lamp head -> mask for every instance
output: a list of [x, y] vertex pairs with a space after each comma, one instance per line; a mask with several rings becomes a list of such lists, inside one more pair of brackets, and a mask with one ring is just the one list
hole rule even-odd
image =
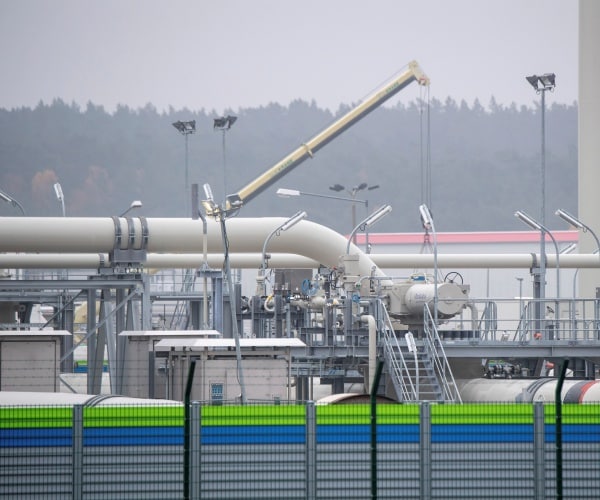
[[299, 211], [285, 222], [280, 228], [281, 231], [285, 231], [289, 229], [305, 218], [307, 217], [307, 213], [304, 211]]
[[59, 201], [63, 201], [63, 192], [60, 183], [56, 182], [53, 187], [54, 187], [55, 192], [56, 196]]
[[428, 205], [423, 204], [419, 206], [419, 208], [420, 214], [423, 227], [428, 230], [432, 228], [433, 224], [433, 219], [431, 214], [427, 206]]
[[569, 224], [577, 228], [577, 229], [584, 230], [585, 228], [582, 222], [572, 215], [564, 210], [560, 209], [558, 209], [554, 214], [558, 216], [564, 220]]
[[384, 205], [364, 221], [364, 226], [371, 226], [380, 220], [392, 211], [391, 205]]
[[547, 73], [539, 77], [540, 83], [543, 85], [544, 89], [552, 90], [556, 85], [555, 82], [555, 78], [556, 78], [554, 73]]
[[279, 188], [276, 192], [277, 195], [283, 198], [286, 198], [300, 196], [300, 191], [296, 190], [283, 188]]
[[332, 186], [329, 187], [330, 190], [337, 192], [343, 191], [345, 188], [345, 187], [337, 183]]
[[526, 79], [532, 86], [537, 92], [538, 88], [538, 77], [537, 75], [533, 75], [531, 76], [527, 76]]
[[535, 230], [542, 231], [544, 231], [544, 228], [537, 222], [529, 216], [523, 212], [521, 211], [517, 211], [514, 215], [523, 222], [530, 227]]
[[193, 121], [178, 121], [173, 123], [172, 125], [181, 133], [185, 135], [190, 134], [195, 132], [196, 124], [195, 120], [191, 120]]

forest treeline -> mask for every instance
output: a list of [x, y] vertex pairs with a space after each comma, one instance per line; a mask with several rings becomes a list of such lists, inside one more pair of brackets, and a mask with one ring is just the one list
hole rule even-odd
[[[91, 103], [84, 108], [57, 100], [50, 104], [40, 103], [34, 108], [0, 109], [0, 189], [19, 201], [28, 216], [61, 216], [62, 212], [52, 185], [58, 181], [63, 188], [66, 216], [114, 216], [125, 210], [132, 200], [141, 200], [144, 206], [135, 213], [151, 217], [180, 217], [186, 215], [186, 138], [173, 127], [175, 121], [196, 121], [196, 133], [187, 137], [187, 163], [190, 183], [209, 183], [217, 200], [237, 191], [351, 108], [344, 105], [335, 113], [299, 99], [286, 106], [276, 104], [228, 112], [239, 118], [228, 131], [213, 129], [216, 112], [181, 110], [158, 111], [150, 104], [139, 110], [120, 105], [113, 113]], [[352, 188], [362, 183], [379, 188], [356, 192], [356, 221], [382, 204], [390, 203], [394, 211], [372, 230], [380, 232], [421, 231], [418, 206], [426, 201], [433, 214], [437, 231], [527, 230], [512, 214], [520, 209], [539, 219], [541, 203], [541, 107], [499, 106], [493, 99], [485, 109], [476, 99], [472, 105], [450, 99], [425, 103], [421, 101], [378, 108], [240, 209], [239, 217], [288, 216], [303, 208], [309, 219], [346, 234], [352, 230], [352, 202], [315, 197], [281, 199], [275, 193], [281, 186], [309, 193], [350, 198]], [[547, 226], [556, 230], [566, 226], [552, 214], [558, 207], [577, 213], [577, 104], [568, 105], [550, 104], [545, 113], [546, 134], [545, 201]], [[15, 206], [0, 202], [0, 216], [20, 216]], [[336, 193], [328, 188], [338, 183], [347, 189]]]

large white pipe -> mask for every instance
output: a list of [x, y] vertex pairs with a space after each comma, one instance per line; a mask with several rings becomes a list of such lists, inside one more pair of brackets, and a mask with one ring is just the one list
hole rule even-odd
[[[438, 267], [449, 268], [472, 268], [476, 269], [499, 268], [513, 269], [522, 268], [530, 268], [541, 261], [539, 254], [530, 253], [516, 254], [474, 254], [465, 253], [461, 254], [437, 254], [437, 261]], [[433, 268], [433, 254], [369, 254], [373, 261], [381, 268], [388, 269]], [[598, 254], [560, 254], [559, 263], [560, 268], [600, 268], [600, 258]], [[547, 254], [546, 267], [551, 268], [556, 268], [556, 254]]]
[[[199, 253], [203, 248], [203, 229], [201, 220], [174, 218], [132, 218], [12, 217], [0, 218], [0, 252], [90, 253], [99, 254], [111, 252], [114, 248], [139, 250], [143, 248], [150, 253]], [[294, 253], [313, 260], [328, 267], [337, 267], [341, 256], [345, 255], [348, 243], [345, 237], [326, 227], [309, 221], [301, 221], [290, 230], [281, 233], [269, 241], [269, 253]], [[272, 218], [234, 218], [227, 220], [226, 227], [230, 253], [261, 253], [265, 240], [288, 219], [276, 217]], [[357, 267], [359, 275], [385, 277], [384, 273], [376, 266], [369, 256], [351, 243], [350, 252], [359, 256]], [[207, 223], [207, 248], [209, 253], [223, 253], [223, 241], [220, 223], [210, 219]]]
[[[0, 268], [48, 269], [59, 268], [84, 269], [97, 269], [103, 267], [110, 267], [110, 258], [108, 253], [95, 254], [73, 253], [64, 254], [48, 253], [25, 254], [21, 253], [0, 254]], [[533, 254], [438, 254], [438, 266], [445, 268], [476, 269], [499, 268], [509, 269], [530, 268], [539, 260], [539, 255]], [[381, 269], [425, 269], [433, 267], [433, 254], [370, 254], [371, 260]], [[144, 264], [144, 268], [171, 269], [200, 268], [204, 261], [203, 255], [198, 253], [167, 253], [163, 254], [149, 253]], [[288, 253], [272, 253], [269, 262], [269, 268], [317, 269], [320, 262], [309, 257]], [[600, 268], [600, 259], [598, 254], [570, 254], [560, 256], [560, 268], [569, 269], [587, 269]], [[231, 267], [241, 269], [258, 269], [262, 265], [262, 253], [231, 253], [230, 258]], [[224, 258], [222, 253], [212, 253], [207, 255], [208, 267], [221, 270]], [[547, 267], [552, 268], [556, 266], [555, 256], [548, 255]]]

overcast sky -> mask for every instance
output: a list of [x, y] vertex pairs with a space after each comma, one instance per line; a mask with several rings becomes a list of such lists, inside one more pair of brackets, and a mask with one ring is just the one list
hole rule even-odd
[[[357, 102], [385, 80], [402, 70], [409, 61], [416, 60], [431, 80], [430, 96], [444, 101], [447, 96], [472, 103], [476, 97], [486, 107], [492, 94], [500, 104], [532, 105], [540, 99], [524, 79], [525, 75], [556, 72], [557, 88], [546, 101], [570, 104], [577, 99], [578, 0], [235, 0], [0, 0], [0, 58], [2, 66], [0, 108], [36, 105], [41, 100], [49, 104], [55, 97], [84, 106], [90, 101], [112, 111], [118, 103], [136, 108], [151, 103], [160, 110], [186, 108], [220, 113], [277, 102], [284, 105], [295, 99], [316, 100], [318, 106], [335, 110], [342, 103]], [[419, 86], [409, 87], [390, 102], [411, 101], [419, 96]]]

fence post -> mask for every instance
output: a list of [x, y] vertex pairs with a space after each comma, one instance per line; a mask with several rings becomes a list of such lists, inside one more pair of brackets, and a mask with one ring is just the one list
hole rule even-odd
[[429, 500], [431, 497], [431, 482], [432, 478], [431, 469], [432, 464], [431, 453], [431, 407], [429, 402], [422, 402], [420, 405], [420, 500]]
[[83, 496], [83, 483], [82, 479], [83, 473], [83, 405], [79, 404], [73, 406], [72, 421], [72, 496], [73, 500], [81, 500]]
[[535, 500], [545, 500], [545, 434], [544, 405], [542, 401], [533, 402], [534, 432], [534, 496]]
[[196, 359], [192, 359], [188, 371], [184, 401], [184, 444], [183, 442], [184, 460], [183, 473], [184, 493], [183, 498], [186, 500], [190, 500], [190, 461], [191, 452], [190, 443], [191, 438], [190, 433], [191, 405], [190, 400], [194, 375], [196, 364]]
[[311, 500], [316, 498], [316, 422], [316, 409], [314, 401], [307, 401], [306, 404], [306, 466], [306, 499]]
[[555, 406], [556, 410], [555, 425], [555, 435], [556, 479], [556, 496], [557, 500], [563, 500], [563, 461], [562, 438], [562, 397], [561, 393], [569, 362], [568, 357], [562, 362], [561, 370], [555, 391]]
[[371, 499], [376, 500], [378, 495], [377, 448], [377, 393], [384, 364], [382, 360], [378, 360], [377, 363], [375, 373], [370, 392], [370, 431], [371, 429], [370, 444], [371, 472]]
[[201, 498], [201, 404], [197, 401], [191, 402], [190, 417], [190, 441], [189, 445], [190, 451], [190, 461], [189, 465], [190, 469], [190, 498], [194, 499]]

